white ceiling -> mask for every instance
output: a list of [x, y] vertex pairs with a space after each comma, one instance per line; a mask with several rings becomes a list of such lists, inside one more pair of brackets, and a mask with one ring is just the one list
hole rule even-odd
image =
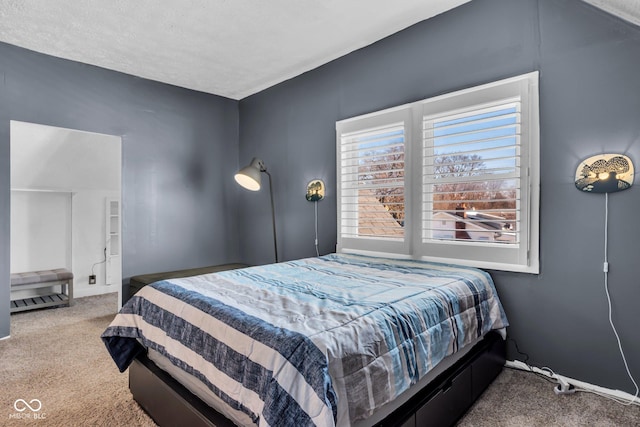
[[582, 0], [591, 4], [632, 23], [640, 26], [640, 0]]
[[[51, 55], [122, 72], [145, 78], [235, 99], [240, 99], [305, 72], [419, 22], [465, 3], [471, 0], [159, 0], [0, 0], [0, 41]], [[585, 0], [595, 5], [640, 25], [640, 0]]]

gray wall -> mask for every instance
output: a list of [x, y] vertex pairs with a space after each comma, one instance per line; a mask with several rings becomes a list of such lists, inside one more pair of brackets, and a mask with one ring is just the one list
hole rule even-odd
[[[477, 0], [241, 101], [240, 163], [248, 163], [253, 155], [262, 157], [273, 174], [281, 259], [313, 256], [313, 205], [304, 199], [306, 183], [313, 178], [323, 178], [328, 185], [327, 198], [319, 203], [321, 253], [334, 252], [336, 240], [335, 157], [335, 124], [336, 120], [539, 69], [540, 73], [541, 139], [541, 275], [492, 272], [511, 324], [508, 332], [533, 365], [550, 367], [558, 373], [610, 388], [636, 392], [626, 375], [608, 319], [602, 272], [603, 254], [604, 196], [580, 194], [572, 183], [580, 159], [602, 152], [625, 152], [640, 166], [640, 29], [577, 0]], [[640, 264], [637, 253], [640, 231], [635, 220], [640, 209], [639, 186], [610, 196], [610, 283], [614, 314], [632, 372], [640, 376], [640, 342], [637, 338]], [[241, 193], [239, 215], [242, 259], [251, 263], [270, 262], [272, 255], [268, 191]], [[510, 342], [509, 358], [524, 360]]]
[[9, 120], [16, 120], [121, 136], [123, 157], [122, 192], [123, 276], [126, 283], [131, 275], [238, 261], [238, 246], [235, 237], [238, 224], [235, 218], [235, 202], [239, 191], [231, 178], [237, 169], [239, 115], [236, 101], [166, 85], [94, 67], [50, 57], [0, 43], [0, 303], [0, 338], [9, 334], [9, 323], [10, 149]]
[[[626, 153], [640, 165], [640, 73], [640, 30], [577, 0], [477, 0], [239, 102], [230, 100], [152, 82], [0, 44], [0, 302], [9, 300], [9, 119], [123, 136], [123, 276], [234, 261], [261, 263], [273, 261], [268, 191], [252, 193], [237, 188], [229, 176], [254, 156], [262, 157], [273, 175], [281, 259], [291, 259], [314, 255], [313, 205], [304, 199], [307, 181], [322, 177], [328, 186], [326, 199], [318, 203], [321, 253], [334, 252], [336, 240], [335, 159], [335, 121], [340, 119], [535, 70], [540, 70], [541, 110], [541, 275], [492, 272], [511, 323], [508, 333], [536, 366], [548, 366], [562, 374], [606, 387], [633, 392], [608, 323], [602, 271], [604, 196], [580, 194], [571, 183], [579, 159], [605, 151]], [[634, 224], [640, 205], [637, 187], [610, 196], [610, 283], [614, 314], [632, 372], [640, 373], [640, 343], [635, 332], [640, 291], [636, 244], [640, 239], [640, 228]], [[8, 305], [0, 305], [0, 337], [9, 334]], [[509, 357], [522, 360], [511, 343]]]

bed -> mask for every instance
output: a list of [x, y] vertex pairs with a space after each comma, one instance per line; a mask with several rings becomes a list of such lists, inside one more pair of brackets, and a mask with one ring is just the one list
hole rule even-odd
[[129, 300], [101, 337], [121, 372], [130, 367], [130, 387], [135, 398], [160, 425], [176, 423], [166, 417], [194, 417], [203, 425], [314, 425], [318, 426], [423, 425], [426, 419], [439, 426], [455, 422], [499, 372], [504, 362], [504, 331], [508, 323], [489, 274], [478, 269], [448, 265], [332, 253], [326, 256], [157, 282], [145, 287]]

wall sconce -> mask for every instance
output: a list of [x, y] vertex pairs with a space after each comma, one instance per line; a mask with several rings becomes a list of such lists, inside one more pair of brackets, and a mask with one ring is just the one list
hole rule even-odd
[[269, 178], [269, 187], [272, 219], [275, 261], [278, 264], [278, 255], [275, 218], [274, 204], [271, 175], [267, 170], [263, 161], [257, 158], [253, 158], [250, 164], [236, 173], [234, 177], [237, 183], [243, 187], [251, 191], [258, 191], [261, 187], [261, 173], [265, 173]]
[[585, 192], [594, 193], [610, 193], [625, 190], [632, 186], [634, 178], [634, 169], [632, 161], [628, 156], [620, 154], [603, 154], [590, 157], [581, 162], [577, 168], [575, 178], [575, 184], [578, 189]]
[[325, 190], [325, 186], [322, 180], [316, 179], [318, 180], [313, 180], [308, 183], [307, 187], [306, 200], [313, 202], [319, 201], [324, 198]]
[[307, 185], [307, 191], [305, 196], [307, 201], [314, 202], [315, 220], [314, 224], [315, 226], [315, 244], [316, 256], [319, 256], [318, 225], [318, 217], [317, 202], [323, 199], [325, 195], [325, 185], [323, 181], [319, 179], [311, 180]]

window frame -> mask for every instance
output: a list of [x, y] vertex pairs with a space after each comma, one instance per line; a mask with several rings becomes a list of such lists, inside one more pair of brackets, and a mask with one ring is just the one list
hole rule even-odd
[[[490, 269], [539, 274], [539, 205], [540, 189], [539, 72], [529, 73], [469, 88], [336, 122], [338, 239], [337, 251], [418, 259]], [[520, 179], [520, 206], [518, 210], [521, 228], [520, 243], [510, 247], [497, 243], [473, 241], [435, 241], [423, 242], [423, 121], [425, 117], [439, 115], [467, 108], [500, 102], [519, 97], [521, 114], [520, 153], [521, 168]], [[386, 245], [371, 239], [356, 238], [346, 239], [341, 236], [341, 135], [370, 127], [374, 124], [387, 121], [398, 114], [405, 116], [405, 238], [401, 245]]]

